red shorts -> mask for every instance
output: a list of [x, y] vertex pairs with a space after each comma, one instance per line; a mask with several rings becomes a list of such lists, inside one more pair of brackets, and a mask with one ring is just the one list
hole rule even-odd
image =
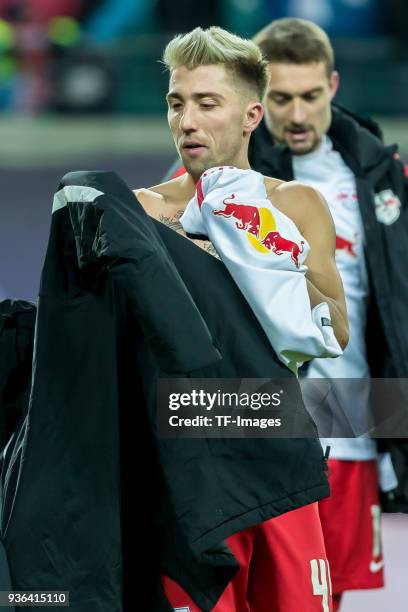
[[328, 461], [331, 496], [318, 503], [328, 559], [330, 564], [333, 592], [340, 593], [347, 590], [380, 588], [384, 585], [382, 549], [380, 531], [380, 511], [378, 487], [377, 464], [376, 460], [364, 461], [349, 461], [332, 459]]
[[[318, 503], [313, 503], [242, 531], [228, 538], [226, 542], [240, 564], [240, 569], [223, 593], [213, 611], [217, 612], [332, 612], [331, 583], [318, 511]], [[163, 576], [163, 586], [169, 601], [175, 609], [179, 608], [184, 612], [201, 612], [199, 608], [178, 584]]]

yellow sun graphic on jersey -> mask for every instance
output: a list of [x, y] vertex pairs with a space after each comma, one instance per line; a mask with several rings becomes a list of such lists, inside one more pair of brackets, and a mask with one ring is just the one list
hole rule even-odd
[[265, 246], [261, 244], [262, 241], [269, 232], [276, 230], [276, 222], [274, 217], [270, 209], [264, 208], [259, 208], [260, 219], [260, 223], [259, 238], [249, 233], [246, 234], [248, 240], [254, 249], [262, 253], [268, 254], [270, 252]]

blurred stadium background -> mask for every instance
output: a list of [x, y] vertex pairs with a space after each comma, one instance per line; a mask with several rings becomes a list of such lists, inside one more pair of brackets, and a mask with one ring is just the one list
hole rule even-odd
[[[336, 101], [352, 110], [379, 119], [387, 143], [399, 142], [403, 158], [408, 161], [408, 0], [208, 0], [201, 2], [184, 0], [0, 0], [0, 298], [13, 297], [35, 300], [48, 233], [52, 196], [62, 175], [72, 169], [113, 169], [133, 187], [158, 183], [176, 154], [166, 125], [164, 96], [168, 78], [159, 62], [163, 47], [172, 35], [199, 25], [204, 27], [216, 24], [248, 37], [272, 19], [287, 16], [309, 18], [326, 29], [333, 41], [342, 82]], [[343, 612], [403, 610], [408, 599], [407, 579], [408, 519], [394, 516], [385, 518], [385, 544], [387, 560], [387, 588], [380, 593], [364, 592], [347, 595]]]

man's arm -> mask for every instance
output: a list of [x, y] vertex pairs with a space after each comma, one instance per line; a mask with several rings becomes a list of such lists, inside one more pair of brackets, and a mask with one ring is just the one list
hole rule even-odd
[[307, 192], [308, 205], [312, 212], [306, 221], [303, 233], [311, 248], [305, 263], [309, 267], [306, 276], [309, 295], [312, 307], [325, 300], [328, 304], [336, 337], [343, 350], [348, 344], [349, 334], [347, 311], [342, 281], [335, 262], [335, 229], [332, 217], [324, 198], [316, 191], [309, 188], [304, 188]]
[[338, 342], [343, 349], [347, 346], [349, 336], [347, 312], [342, 281], [335, 263], [335, 230], [332, 217], [324, 198], [313, 188], [294, 182], [283, 184], [275, 190], [272, 200], [278, 202], [276, 195], [283, 204], [282, 212], [287, 207], [287, 213], [295, 222], [299, 229], [310, 245], [310, 252], [305, 262], [308, 267], [306, 276], [309, 296], [312, 307], [324, 301], [328, 304], [332, 321], [334, 332]]

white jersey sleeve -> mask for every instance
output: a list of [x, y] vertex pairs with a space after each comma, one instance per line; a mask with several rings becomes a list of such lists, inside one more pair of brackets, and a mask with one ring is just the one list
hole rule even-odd
[[195, 195], [188, 204], [180, 220], [185, 232], [192, 234], [204, 234], [211, 240], [230, 273], [251, 307], [281, 361], [295, 373], [302, 363], [316, 357], [338, 357], [342, 352], [334, 334], [327, 303], [323, 302], [311, 309], [305, 275], [307, 268], [304, 262], [310, 247], [291, 219], [279, 211], [268, 199], [262, 175], [252, 170], [241, 170], [231, 167], [219, 167], [206, 171], [197, 183]]

